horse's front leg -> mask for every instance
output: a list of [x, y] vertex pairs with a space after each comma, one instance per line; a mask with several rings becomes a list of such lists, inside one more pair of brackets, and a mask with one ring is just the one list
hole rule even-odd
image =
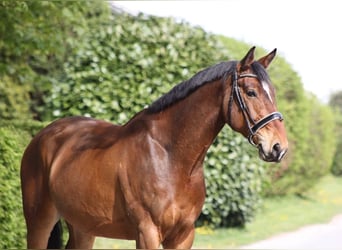
[[138, 227], [138, 233], [136, 241], [136, 248], [139, 249], [155, 249], [159, 248], [161, 242], [160, 238], [160, 234], [157, 226], [153, 225], [155, 224], [151, 222], [144, 222], [146, 223], [141, 223]]
[[68, 228], [69, 232], [69, 238], [67, 244], [65, 248], [68, 249], [91, 249], [93, 246], [95, 240], [95, 236], [85, 233], [72, 226], [71, 224], [67, 223]]
[[164, 240], [162, 244], [164, 249], [189, 249], [192, 247], [194, 239], [195, 234], [195, 230], [194, 226], [189, 226], [189, 227], [182, 229], [184, 230], [179, 230], [177, 234], [176, 234], [172, 237], [170, 237]]

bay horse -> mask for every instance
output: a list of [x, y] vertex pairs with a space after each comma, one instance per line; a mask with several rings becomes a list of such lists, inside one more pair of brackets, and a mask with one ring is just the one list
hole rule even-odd
[[199, 72], [189, 79], [177, 85], [169, 92], [141, 111], [125, 124], [120, 126], [103, 121], [84, 117], [70, 117], [57, 120], [40, 131], [32, 140], [24, 152], [21, 165], [21, 180], [23, 207], [27, 228], [27, 248], [47, 248], [51, 231], [62, 217], [66, 222], [70, 233], [66, 248], [92, 248], [96, 236], [132, 240], [136, 240], [136, 248], [157, 248], [161, 245], [165, 248], [191, 248], [194, 238], [194, 224], [200, 213], [205, 199], [205, 186], [203, 163], [208, 148], [226, 123], [234, 130], [245, 136], [251, 144], [258, 148], [260, 157], [267, 162], [280, 162], [287, 150], [288, 144], [282, 115], [277, 110], [274, 90], [266, 70], [276, 54], [276, 49], [258, 60], [254, 60], [254, 46], [248, 52], [241, 61], [222, 62]]

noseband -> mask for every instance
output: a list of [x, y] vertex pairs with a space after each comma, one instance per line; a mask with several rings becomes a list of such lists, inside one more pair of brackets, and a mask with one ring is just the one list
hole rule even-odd
[[262, 128], [274, 120], [278, 120], [282, 121], [284, 116], [279, 112], [273, 112], [267, 115], [258, 121], [256, 122], [252, 117], [241, 95], [238, 84], [238, 79], [249, 77], [258, 79], [257, 75], [248, 73], [244, 74], [238, 75], [235, 69], [232, 79], [232, 88], [230, 97], [229, 101], [228, 116], [228, 123], [231, 124], [231, 112], [234, 96], [236, 97], [238, 105], [242, 112], [249, 130], [248, 140], [253, 146], [257, 146], [253, 140], [254, 135]]

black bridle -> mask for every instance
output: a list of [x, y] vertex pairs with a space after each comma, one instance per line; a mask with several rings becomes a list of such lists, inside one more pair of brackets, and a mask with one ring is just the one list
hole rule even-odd
[[247, 73], [238, 75], [236, 70], [235, 70], [232, 77], [232, 88], [230, 97], [229, 101], [228, 116], [228, 124], [231, 124], [231, 112], [234, 96], [236, 97], [238, 105], [242, 112], [248, 127], [249, 131], [248, 140], [253, 146], [258, 146], [254, 143], [253, 138], [258, 131], [269, 123], [275, 120], [283, 121], [283, 115], [279, 112], [273, 112], [267, 115], [258, 121], [256, 122], [252, 117], [247, 106], [242, 98], [240, 90], [238, 84], [238, 79], [249, 77], [258, 79], [258, 75]]

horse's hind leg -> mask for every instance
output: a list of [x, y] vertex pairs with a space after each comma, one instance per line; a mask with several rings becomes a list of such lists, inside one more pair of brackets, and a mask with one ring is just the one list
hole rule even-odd
[[91, 249], [93, 246], [95, 238], [95, 236], [82, 232], [78, 230], [70, 224], [67, 221], [67, 224], [69, 232], [69, 238], [66, 247], [68, 249]]
[[47, 248], [50, 235], [51, 232], [57, 222], [59, 218], [57, 211], [54, 207], [44, 204], [44, 207], [39, 208], [35, 211], [25, 212], [25, 216], [27, 227], [27, 248], [32, 249], [40, 249]]
[[50, 197], [47, 180], [44, 180], [42, 164], [36, 159], [39, 159], [38, 155], [32, 154], [28, 151], [23, 157], [21, 169], [21, 181], [23, 205], [24, 214], [27, 228], [27, 248], [43, 249], [47, 247], [50, 234], [54, 226], [59, 219], [59, 214]]

